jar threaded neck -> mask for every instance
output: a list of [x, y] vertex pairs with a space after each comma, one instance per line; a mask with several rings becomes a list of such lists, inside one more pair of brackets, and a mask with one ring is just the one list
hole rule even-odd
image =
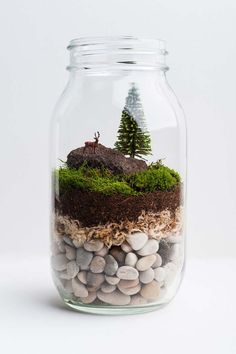
[[70, 52], [70, 64], [67, 68], [68, 70], [95, 69], [103, 68], [103, 69], [111, 67], [113, 68], [128, 70], [136, 69], [144, 70], [157, 69], [165, 71], [168, 69], [165, 62], [165, 58], [168, 53], [165, 48], [165, 41], [158, 39], [142, 39], [130, 36], [123, 36], [119, 37], [87, 37], [75, 39], [70, 42], [67, 48]]

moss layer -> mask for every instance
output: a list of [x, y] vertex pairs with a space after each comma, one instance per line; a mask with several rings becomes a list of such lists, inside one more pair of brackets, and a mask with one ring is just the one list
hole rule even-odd
[[90, 168], [85, 164], [77, 169], [65, 168], [61, 168], [55, 172], [55, 176], [59, 183], [59, 193], [62, 194], [69, 190], [74, 189], [85, 191], [102, 193], [107, 195], [120, 194], [131, 196], [139, 195], [145, 193], [157, 191], [168, 191], [181, 182], [179, 174], [175, 171], [158, 163], [149, 166], [147, 170], [131, 175], [123, 175], [115, 176], [105, 169]]

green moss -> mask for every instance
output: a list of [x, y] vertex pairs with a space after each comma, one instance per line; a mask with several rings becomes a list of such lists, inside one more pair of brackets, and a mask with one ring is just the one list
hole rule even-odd
[[156, 190], [169, 190], [180, 182], [180, 176], [176, 171], [172, 170], [165, 166], [161, 166], [157, 168], [151, 167], [147, 170], [143, 172], [135, 174], [129, 178], [129, 183], [132, 188], [137, 191], [142, 192], [152, 192]]
[[109, 195], [117, 193], [117, 194], [130, 195], [136, 195], [147, 192], [152, 192], [156, 190], [169, 190], [180, 183], [180, 177], [177, 172], [159, 163], [151, 164], [146, 171], [140, 172], [130, 176], [115, 176], [105, 169], [98, 169], [90, 168], [85, 164], [78, 169], [62, 168], [56, 171], [56, 177], [59, 182], [59, 187], [60, 193], [64, 193], [67, 189], [77, 189], [85, 191], [100, 192]]
[[107, 194], [113, 194], [117, 193], [127, 195], [136, 195], [137, 193], [129, 186], [127, 182], [122, 180], [120, 181], [115, 177], [117, 176], [112, 176], [108, 171], [89, 168], [85, 166], [82, 166], [78, 169], [61, 168], [57, 171], [59, 182], [59, 187], [60, 193], [64, 193], [68, 189], [75, 189], [85, 190]]

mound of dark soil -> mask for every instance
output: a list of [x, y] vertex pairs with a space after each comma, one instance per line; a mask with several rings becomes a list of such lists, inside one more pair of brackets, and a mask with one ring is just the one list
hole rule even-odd
[[76, 190], [78, 189], [69, 190], [62, 195], [59, 202], [56, 202], [56, 207], [61, 214], [67, 215], [74, 219], [79, 220], [84, 227], [89, 227], [114, 222], [118, 222], [125, 220], [136, 221], [142, 211], [159, 212], [168, 208], [169, 210], [174, 212], [177, 207], [181, 204], [181, 185], [179, 185], [168, 191], [157, 191], [137, 196], [127, 196], [119, 194], [107, 195], [101, 193]]
[[145, 161], [130, 157], [128, 158], [120, 152], [114, 149], [108, 148], [100, 144], [99, 144], [96, 149], [94, 154], [92, 147], [87, 147], [84, 151], [84, 146], [71, 151], [67, 157], [67, 166], [71, 168], [79, 168], [85, 161], [89, 167], [96, 168], [100, 168], [104, 167], [111, 171], [114, 174], [131, 174], [143, 171], [147, 169], [147, 165]]

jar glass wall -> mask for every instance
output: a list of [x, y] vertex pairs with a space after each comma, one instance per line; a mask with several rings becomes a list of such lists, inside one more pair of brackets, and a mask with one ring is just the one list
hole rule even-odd
[[165, 48], [163, 40], [142, 40], [131, 37], [119, 38], [93, 38], [72, 40], [68, 48], [70, 52], [69, 79], [67, 86], [55, 108], [52, 126], [52, 194], [51, 261], [54, 282], [64, 302], [75, 309], [86, 312], [114, 314], [142, 312], [157, 308], [169, 302], [174, 296], [181, 281], [184, 264], [184, 227], [186, 156], [186, 138], [184, 117], [180, 107], [166, 80]]

